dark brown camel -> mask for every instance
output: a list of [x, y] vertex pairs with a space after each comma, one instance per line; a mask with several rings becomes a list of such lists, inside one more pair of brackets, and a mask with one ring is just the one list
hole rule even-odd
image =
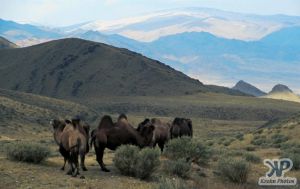
[[139, 131], [144, 127], [154, 126], [155, 129], [154, 130], [152, 139], [151, 144], [152, 147], [155, 147], [157, 144], [160, 148], [162, 153], [166, 143], [167, 143], [170, 138], [170, 129], [171, 125], [168, 123], [164, 122], [159, 119], [155, 118], [151, 119], [151, 120], [147, 118], [142, 122], [139, 125], [137, 129], [137, 131]]
[[172, 123], [170, 131], [171, 135], [171, 138], [176, 138], [184, 136], [188, 136], [192, 137], [193, 135], [192, 121], [190, 119], [182, 118], [175, 118], [173, 122]]
[[[83, 148], [80, 149], [81, 167], [83, 171], [87, 170], [84, 164], [85, 158], [85, 154], [88, 153], [89, 149], [88, 141], [89, 137], [89, 125], [84, 123], [76, 123], [76, 120], [73, 124], [72, 122], [68, 120], [63, 121], [61, 120], [52, 120], [51, 123], [52, 127], [53, 125], [54, 133], [54, 137], [55, 141], [59, 146], [59, 151], [64, 158], [64, 164], [61, 170], [64, 170], [65, 166], [67, 160], [70, 160], [71, 156], [70, 155], [70, 148], [74, 145], [69, 143], [73, 140], [76, 136], [79, 140], [80, 138], [80, 146], [85, 145], [85, 146], [84, 150]], [[82, 150], [86, 151], [83, 154]]]
[[145, 128], [138, 132], [129, 124], [126, 118], [118, 119], [118, 122], [114, 124], [110, 116], [107, 115], [102, 117], [102, 118], [97, 129], [93, 130], [91, 136], [91, 146], [93, 143], [96, 153], [96, 159], [100, 166], [103, 171], [107, 172], [109, 171], [105, 166], [103, 162], [103, 156], [105, 148], [112, 150], [117, 150], [115, 149], [121, 145], [126, 144], [138, 145], [136, 146], [142, 147], [149, 146], [152, 140], [154, 127], [152, 126]]

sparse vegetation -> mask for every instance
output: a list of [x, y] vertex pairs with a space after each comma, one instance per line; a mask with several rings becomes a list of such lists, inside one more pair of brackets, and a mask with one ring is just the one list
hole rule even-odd
[[49, 148], [43, 145], [36, 143], [29, 142], [31, 143], [23, 142], [18, 142], [14, 143], [11, 143], [6, 146], [6, 154], [8, 158], [8, 159], [16, 161], [26, 162], [33, 163], [39, 163], [44, 160], [50, 155], [50, 151]]
[[229, 158], [223, 158], [225, 159], [221, 159], [218, 164], [218, 169], [223, 177], [224, 177], [235, 183], [246, 183], [247, 181], [250, 168], [249, 164], [244, 160], [240, 160]]
[[245, 150], [248, 151], [255, 151], [255, 147], [253, 146], [246, 146]]
[[252, 153], [244, 153], [244, 155], [243, 155], [246, 161], [254, 163], [258, 163], [261, 162], [261, 158], [258, 156]]
[[155, 187], [153, 188], [156, 189], [190, 189], [190, 187], [185, 183], [181, 180], [177, 179], [171, 179], [163, 178], [159, 180], [159, 184]]
[[176, 160], [166, 160], [164, 163], [164, 171], [165, 169], [167, 173], [172, 174], [178, 176], [182, 178], [188, 178], [190, 173], [191, 165], [187, 160], [183, 159], [180, 159]]
[[139, 151], [138, 147], [130, 145], [122, 145], [116, 150], [114, 159], [113, 160], [114, 164], [121, 174], [130, 176], [134, 176], [135, 174], [135, 166], [137, 161], [138, 151]]
[[296, 170], [300, 170], [300, 154], [296, 153], [286, 152], [280, 157], [284, 158], [288, 158], [291, 159], [293, 163], [293, 167], [292, 169]]
[[271, 137], [273, 144], [278, 144], [288, 141], [288, 137], [284, 135], [280, 134], [275, 134], [271, 136]]
[[135, 168], [135, 176], [141, 179], [146, 179], [150, 177], [151, 175], [160, 164], [160, 160], [159, 159], [160, 155], [160, 151], [158, 149], [144, 148], [146, 149], [142, 149], [138, 154], [136, 165], [134, 166]]
[[159, 159], [160, 153], [158, 150], [147, 148], [141, 150], [140, 151], [138, 147], [130, 145], [123, 145], [117, 149], [113, 160], [114, 164], [120, 172], [121, 174], [131, 176], [137, 177], [141, 179], [147, 179], [155, 170], [159, 165], [160, 163]]
[[179, 138], [169, 141], [169, 142], [166, 147], [164, 154], [170, 159], [176, 160], [181, 159], [185, 159], [188, 161], [193, 161], [198, 163], [199, 164], [205, 164], [207, 161], [211, 156], [211, 150], [206, 146], [200, 142], [197, 141], [188, 137], [181, 137], [183, 138]]

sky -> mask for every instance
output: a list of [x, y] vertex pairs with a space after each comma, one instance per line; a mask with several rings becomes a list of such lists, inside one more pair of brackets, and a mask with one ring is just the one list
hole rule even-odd
[[64, 26], [97, 20], [111, 20], [134, 16], [161, 10], [188, 7], [202, 7], [213, 8], [236, 12], [260, 14], [266, 15], [275, 14], [297, 15], [300, 16], [300, 0], [0, 0], [0, 18], [7, 20], [11, 20], [19, 22], [39, 24], [49, 26]]

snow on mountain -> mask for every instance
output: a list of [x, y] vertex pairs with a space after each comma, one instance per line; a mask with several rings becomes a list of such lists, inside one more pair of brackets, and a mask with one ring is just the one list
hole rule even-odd
[[161, 37], [186, 32], [200, 32], [202, 31], [211, 33], [217, 36], [231, 39], [252, 40], [257, 40], [273, 32], [285, 27], [291, 26], [300, 25], [300, 17], [296, 17], [280, 15], [266, 16], [228, 12], [214, 9], [204, 8], [184, 8], [180, 9], [175, 9], [157, 12], [141, 16], [133, 17], [110, 21], [96, 21], [83, 24], [78, 27], [71, 30], [73, 32], [77, 30], [82, 31], [95, 30], [107, 34], [119, 34], [129, 38], [144, 42], [148, 42], [153, 41]]

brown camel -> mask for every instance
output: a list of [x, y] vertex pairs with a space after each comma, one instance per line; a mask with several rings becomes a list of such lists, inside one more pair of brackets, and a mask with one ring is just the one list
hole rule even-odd
[[140, 132], [143, 127], [148, 127], [152, 125], [155, 128], [153, 133], [153, 137], [151, 142], [151, 146], [154, 147], [157, 145], [160, 147], [162, 153], [166, 143], [167, 143], [170, 138], [170, 129], [171, 125], [169, 123], [161, 121], [160, 119], [155, 118], [151, 119], [151, 120], [147, 118], [142, 122], [139, 125], [137, 129], [137, 131], [139, 131]]
[[118, 122], [114, 124], [111, 117], [105, 114], [102, 118], [97, 129], [93, 130], [91, 136], [91, 146], [93, 143], [96, 153], [96, 158], [102, 170], [106, 172], [110, 171], [105, 167], [105, 164], [103, 162], [103, 156], [105, 148], [109, 149], [114, 150], [121, 145], [125, 144], [129, 144], [136, 145], [142, 148], [142, 147], [149, 146], [152, 140], [154, 127], [152, 126], [142, 129], [142, 131], [138, 132], [130, 125], [125, 117], [118, 119]]
[[[79, 144], [80, 141], [80, 146], [85, 145], [85, 147], [80, 149], [81, 167], [83, 171], [87, 170], [84, 164], [85, 156], [86, 153], [88, 153], [89, 149], [88, 141], [89, 137], [89, 125], [84, 123], [77, 123], [75, 119], [73, 123], [71, 121], [67, 120], [64, 121], [60, 120], [53, 120], [52, 119], [51, 124], [53, 126], [54, 132], [54, 137], [55, 141], [59, 146], [59, 151], [64, 158], [64, 164], [61, 170], [65, 170], [65, 165], [67, 160], [69, 161], [71, 157], [71, 147], [74, 152], [74, 150], [78, 150], [78, 145], [75, 149], [74, 143], [78, 143]], [[74, 138], [78, 138], [79, 140], [74, 141]], [[84, 150], [84, 153], [81, 151]]]
[[184, 136], [188, 136], [192, 137], [193, 135], [192, 121], [190, 119], [182, 118], [175, 118], [173, 122], [170, 130], [171, 136], [171, 138], [176, 138]]

